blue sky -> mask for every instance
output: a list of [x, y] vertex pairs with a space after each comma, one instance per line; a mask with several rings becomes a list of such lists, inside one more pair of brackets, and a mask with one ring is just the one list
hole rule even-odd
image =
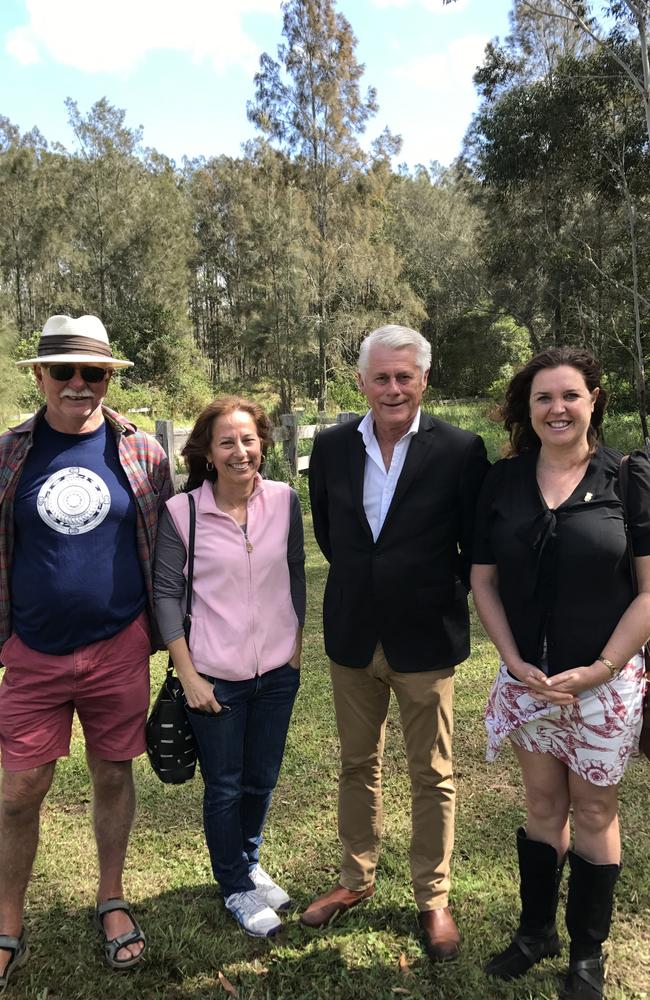
[[[280, 0], [119, 0], [0, 0], [0, 112], [25, 131], [36, 124], [48, 140], [73, 148], [73, 138], [66, 121], [65, 97], [76, 99], [83, 113], [102, 95], [127, 112], [127, 125], [144, 127], [144, 142], [180, 162], [183, 156], [239, 155], [241, 143], [255, 134], [246, 117], [246, 101], [253, 97], [253, 77], [263, 50], [275, 57], [281, 30]], [[489, 38], [506, 35], [512, 0], [461, 0], [447, 8], [438, 0], [339, 0], [337, 7], [349, 20], [358, 39], [357, 56], [366, 65], [365, 84], [377, 87], [379, 112], [367, 128], [370, 140], [386, 126], [404, 137], [399, 162], [427, 164], [434, 159], [447, 164], [458, 153], [463, 135], [477, 104], [471, 78]]]

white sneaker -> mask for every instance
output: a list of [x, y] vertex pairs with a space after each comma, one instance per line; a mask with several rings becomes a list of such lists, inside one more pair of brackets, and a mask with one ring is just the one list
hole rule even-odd
[[262, 937], [269, 937], [281, 930], [282, 925], [275, 912], [255, 889], [231, 894], [225, 898], [225, 905], [244, 930], [251, 936]]
[[249, 876], [255, 884], [255, 890], [260, 897], [271, 907], [275, 910], [283, 910], [289, 907], [291, 901], [289, 896], [269, 875], [258, 863], [249, 872]]

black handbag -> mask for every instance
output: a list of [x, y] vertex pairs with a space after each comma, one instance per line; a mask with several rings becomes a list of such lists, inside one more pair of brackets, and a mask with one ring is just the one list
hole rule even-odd
[[[644, 644], [643, 649], [646, 677], [646, 683], [643, 707], [643, 719], [642, 728], [639, 739], [639, 752], [650, 760], [650, 641]], [[629, 472], [628, 461], [629, 456], [624, 456], [619, 466], [619, 484], [624, 513], [627, 542], [627, 547], [631, 578], [636, 592], [638, 592], [638, 588], [635, 564], [628, 524], [627, 507], [627, 496]], [[643, 452], [650, 459], [649, 448], [647, 439]]]
[[[185, 710], [185, 703], [182, 685], [173, 672], [173, 660], [169, 656], [165, 678], [146, 724], [146, 738], [147, 752], [152, 768], [163, 783], [180, 784], [194, 777], [197, 755], [192, 729]], [[196, 515], [194, 497], [188, 493], [189, 509], [189, 534], [186, 609], [183, 626], [186, 640], [189, 639], [191, 620]]]

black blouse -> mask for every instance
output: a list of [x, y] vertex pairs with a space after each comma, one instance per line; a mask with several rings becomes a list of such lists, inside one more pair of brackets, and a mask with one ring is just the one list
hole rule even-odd
[[[571, 668], [591, 664], [601, 652], [634, 596], [629, 566], [623, 509], [618, 484], [621, 454], [607, 447], [599, 447], [591, 458], [585, 474], [569, 498], [555, 509], [548, 509], [536, 481], [537, 451], [497, 462], [486, 477], [478, 502], [473, 562], [497, 565], [500, 595], [519, 652], [524, 660], [541, 667], [546, 639], [547, 674], [552, 675]], [[650, 462], [644, 453], [636, 452], [630, 456], [627, 507], [634, 556], [650, 556]]]

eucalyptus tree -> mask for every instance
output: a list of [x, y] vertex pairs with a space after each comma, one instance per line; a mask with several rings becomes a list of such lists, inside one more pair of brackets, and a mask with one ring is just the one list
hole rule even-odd
[[[0, 201], [0, 254], [2, 262], [3, 283], [12, 296], [17, 327], [21, 332], [25, 331], [25, 320], [27, 271], [31, 264], [40, 227], [40, 217], [32, 209], [36, 202], [39, 183], [36, 149], [22, 140], [18, 129], [3, 117], [0, 121], [0, 190], [2, 194]], [[37, 219], [37, 232], [33, 230]]]
[[190, 277], [189, 286], [189, 306], [195, 341], [209, 363], [212, 384], [215, 391], [221, 375], [222, 351], [222, 302], [224, 295], [220, 261], [226, 238], [217, 179], [217, 160], [207, 162], [202, 159], [186, 162], [184, 174], [192, 213], [194, 240], [189, 260]]
[[325, 405], [329, 341], [332, 334], [337, 288], [342, 273], [339, 249], [347, 241], [346, 216], [343, 207], [345, 185], [366, 160], [359, 141], [369, 119], [377, 110], [375, 90], [370, 88], [362, 95], [360, 83], [364, 68], [356, 59], [355, 50], [357, 42], [349, 22], [335, 8], [333, 0], [287, 0], [283, 5], [283, 42], [278, 46], [277, 61], [265, 53], [260, 60], [260, 69], [255, 78], [255, 99], [247, 105], [249, 118], [258, 128], [301, 166], [300, 183], [305, 192], [313, 226], [309, 258], [310, 279], [318, 345], [319, 406]]
[[255, 301], [250, 326], [255, 352], [267, 359], [270, 370], [276, 380], [282, 412], [289, 412], [295, 403], [297, 391], [309, 386], [313, 343], [310, 335], [313, 325], [311, 310], [311, 289], [307, 277], [313, 268], [309, 258], [314, 241], [313, 226], [304, 193], [297, 180], [297, 169], [284, 156], [262, 141], [247, 147], [254, 166], [252, 199], [250, 215], [250, 241], [256, 252], [256, 263], [253, 288]]
[[483, 244], [493, 277], [496, 299], [528, 326], [535, 349], [550, 340], [582, 340], [619, 372], [632, 363], [637, 402], [643, 434], [647, 433], [645, 389], [645, 360], [649, 301], [644, 291], [650, 274], [648, 238], [648, 155], [644, 113], [628, 76], [620, 70], [620, 62], [634, 62], [636, 43], [619, 36], [611, 38], [608, 48], [592, 46], [588, 54], [565, 56], [558, 61], [554, 72], [532, 82], [518, 81], [486, 97], [467, 137], [466, 159], [482, 184], [481, 199], [488, 218]]
[[192, 259], [191, 311], [197, 340], [210, 360], [214, 387], [226, 376], [248, 376], [248, 358], [251, 339], [249, 324], [254, 311], [259, 249], [254, 242], [251, 230], [254, 211], [255, 165], [250, 157], [236, 158], [221, 156], [205, 162], [194, 164], [188, 175], [188, 189], [191, 196], [195, 239], [195, 252]]
[[84, 116], [72, 99], [65, 102], [77, 145], [69, 159], [70, 191], [69, 214], [72, 231], [70, 262], [84, 310], [97, 312], [109, 327], [117, 345], [137, 363], [139, 377], [151, 381], [166, 380], [172, 393], [184, 369], [190, 371], [194, 365], [187, 313], [188, 264], [192, 237], [190, 212], [182, 181], [170, 160], [153, 150], [143, 148], [141, 128], [131, 129], [126, 124], [126, 113], [102, 98]]
[[[645, 0], [612, 0], [603, 8], [600, 19], [593, 9], [594, 5], [580, 0], [556, 0], [557, 10], [546, 16], [568, 23], [574, 30], [578, 30], [602, 53], [603, 59], [617, 68], [643, 109], [646, 139], [650, 146], [650, 4]], [[635, 366], [635, 383], [640, 419], [644, 437], [648, 436], [644, 334], [643, 326], [650, 308], [650, 292], [647, 283], [641, 291], [641, 276], [639, 234], [639, 201], [635, 200], [627, 180], [626, 154], [619, 144], [616, 155], [608, 161], [625, 204], [629, 242], [630, 276], [626, 286], [632, 297], [634, 316], [633, 346], [630, 352]], [[521, 0], [524, 6], [534, 12], [540, 12], [538, 0]], [[635, 44], [627, 44], [633, 39]]]
[[65, 187], [65, 159], [58, 148], [50, 150], [46, 141], [36, 128], [24, 134], [6, 118], [0, 117], [0, 284], [6, 296], [2, 311], [7, 314], [21, 335], [28, 335], [61, 300], [66, 301], [65, 284], [65, 268], [61, 268], [61, 247], [69, 236], [69, 222], [66, 210]]
[[72, 183], [71, 211], [75, 230], [76, 267], [86, 303], [105, 318], [115, 299], [115, 292], [129, 272], [129, 248], [133, 246], [133, 229], [139, 212], [144, 173], [138, 156], [142, 151], [142, 129], [129, 129], [125, 123], [126, 111], [114, 107], [104, 98], [94, 104], [84, 117], [76, 102], [68, 97], [66, 105], [76, 144], [70, 163]]
[[528, 328], [533, 350], [549, 340], [562, 342], [573, 320], [571, 308], [574, 275], [569, 267], [565, 250], [566, 236], [580, 212], [585, 187], [567, 185], [567, 161], [574, 125], [575, 105], [567, 99], [561, 80], [544, 77], [531, 83], [517, 82], [494, 98], [484, 100], [466, 136], [464, 155], [466, 164], [479, 182], [478, 197], [486, 218], [482, 243], [496, 302]]
[[[650, 5], [647, 0], [611, 0], [603, 6], [598, 6], [594, 12], [595, 5], [585, 0], [553, 0], [549, 10], [548, 3], [537, 0], [517, 0], [521, 5], [535, 15], [540, 15], [544, 18], [566, 23], [575, 34], [577, 30], [594, 45], [608, 52], [621, 70], [626, 75], [643, 107], [648, 139], [650, 143]], [[621, 42], [633, 36], [638, 44], [637, 52], [639, 58], [628, 58], [620, 52]], [[610, 22], [614, 22], [613, 31]]]
[[482, 213], [471, 193], [472, 183], [455, 170], [443, 170], [435, 163], [428, 169], [420, 165], [412, 175], [403, 175], [394, 179], [389, 196], [390, 208], [389, 235], [404, 263], [404, 275], [426, 311], [422, 329], [432, 343], [431, 384], [442, 385], [447, 367], [445, 355], [451, 324], [464, 313], [489, 296], [485, 283], [486, 275], [478, 245]]
[[592, 41], [553, 14], [561, 12], [560, 0], [514, 0], [510, 18], [510, 30], [504, 40], [494, 39], [487, 45], [483, 62], [473, 77], [482, 101], [465, 138], [463, 162], [474, 182], [470, 189], [484, 213], [479, 247], [483, 255], [495, 307], [505, 310], [527, 329], [533, 351], [544, 343], [566, 339], [567, 330], [575, 328], [580, 312], [576, 290], [576, 262], [566, 250], [566, 242], [576, 223], [588, 213], [583, 200], [589, 195], [584, 185], [567, 185], [566, 157], [570, 157], [573, 107], [568, 95], [562, 67], [567, 59], [585, 57], [593, 48]]
[[16, 369], [12, 355], [12, 350], [16, 340], [16, 331], [0, 313], [0, 422], [4, 428], [11, 419], [16, 419], [18, 408], [18, 381], [16, 377]]

